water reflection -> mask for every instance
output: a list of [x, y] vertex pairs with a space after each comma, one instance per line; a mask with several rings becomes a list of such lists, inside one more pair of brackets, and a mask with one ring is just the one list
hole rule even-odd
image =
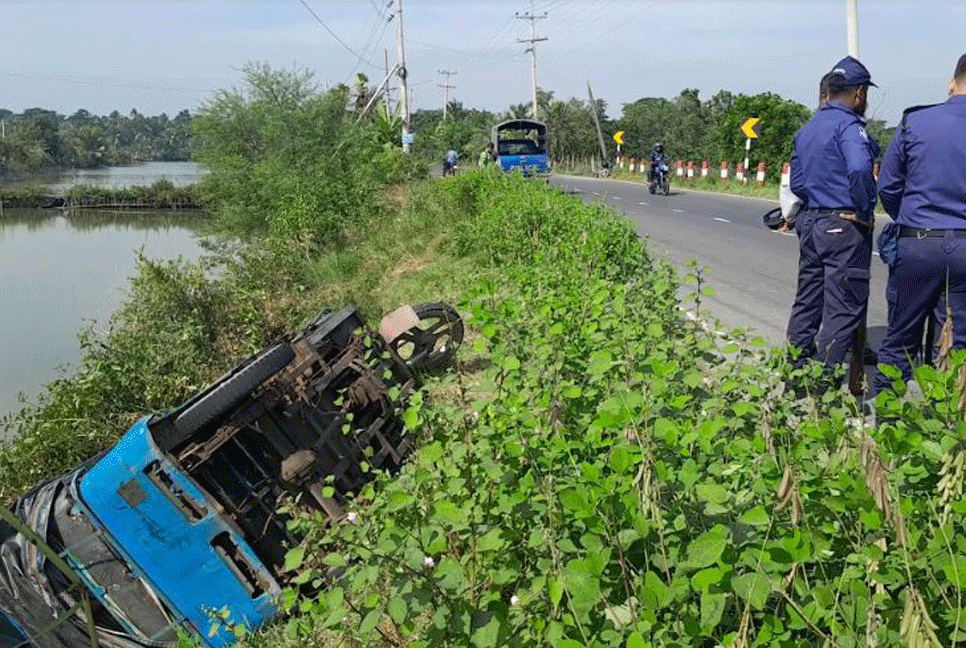
[[199, 211], [184, 215], [174, 213], [140, 213], [136, 215], [92, 212], [64, 217], [56, 210], [7, 210], [0, 222], [0, 387], [0, 412], [12, 411], [17, 405], [17, 393], [22, 392], [32, 402], [42, 385], [59, 376], [58, 367], [78, 362], [80, 355], [76, 336], [90, 319], [104, 325], [124, 298], [139, 250], [149, 257], [167, 259], [182, 257], [195, 260], [202, 252], [196, 237], [202, 221]]
[[0, 187], [46, 186], [53, 193], [64, 193], [72, 186], [82, 184], [113, 188], [117, 188], [150, 185], [161, 179], [170, 180], [177, 188], [197, 183], [205, 173], [195, 162], [145, 162], [137, 165], [88, 169], [62, 170], [41, 173], [24, 178], [0, 180]]

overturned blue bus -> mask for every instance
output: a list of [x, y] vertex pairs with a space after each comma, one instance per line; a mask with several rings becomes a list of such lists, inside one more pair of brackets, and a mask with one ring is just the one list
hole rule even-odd
[[180, 633], [191, 635], [211, 648], [221, 648], [236, 641], [230, 625], [258, 628], [279, 615], [278, 596], [294, 574], [285, 571], [285, 554], [298, 543], [279, 508], [288, 497], [338, 522], [347, 500], [374, 476], [363, 464], [389, 472], [400, 467], [415, 443], [401, 416], [419, 370], [445, 366], [463, 339], [463, 325], [456, 311], [443, 303], [403, 307], [383, 318], [378, 332], [369, 329], [355, 307], [319, 314], [298, 333], [282, 339], [235, 367], [207, 388], [172, 411], [139, 419], [115, 446], [68, 473], [24, 494], [0, 520], [0, 648], [96, 646], [154, 648], [176, 642]]

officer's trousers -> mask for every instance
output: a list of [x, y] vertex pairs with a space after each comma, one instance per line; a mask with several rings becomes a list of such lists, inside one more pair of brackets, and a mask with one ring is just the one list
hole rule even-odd
[[[925, 317], [935, 310], [948, 286], [946, 298], [953, 317], [953, 347], [959, 349], [966, 348], [966, 239], [959, 239], [948, 233], [944, 238], [929, 237], [925, 238], [903, 237], [899, 239], [897, 258], [890, 269], [886, 295], [888, 306], [888, 329], [886, 337], [879, 351], [879, 363], [899, 368], [905, 381], [911, 380], [912, 374], [909, 358], [915, 355], [921, 344]], [[877, 370], [873, 379], [873, 389], [876, 394], [890, 386], [891, 381]]]
[[815, 218], [814, 212], [803, 211], [798, 216], [795, 226], [799, 241], [800, 254], [797, 290], [787, 329], [787, 335], [790, 345], [799, 351], [795, 365], [800, 368], [809, 359], [815, 356], [815, 342], [821, 323], [824, 300], [824, 267], [815, 248], [812, 230]]
[[802, 352], [801, 358], [813, 357], [817, 350], [818, 357], [830, 371], [843, 362], [858, 334], [864, 330], [868, 304], [872, 235], [870, 229], [835, 215], [806, 212], [799, 216], [797, 227], [800, 239], [800, 263], [798, 289], [788, 328], [788, 341]]

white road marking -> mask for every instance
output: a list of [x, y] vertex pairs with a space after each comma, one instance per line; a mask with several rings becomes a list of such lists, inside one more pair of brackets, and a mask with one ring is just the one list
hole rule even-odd
[[646, 202], [640, 202], [638, 204], [643, 206], [647, 206], [650, 204]]
[[615, 200], [621, 200], [623, 199], [619, 196], [612, 196], [612, 199]]
[[796, 236], [796, 234], [792, 232], [781, 232], [782, 235], [789, 236]]
[[684, 210], [680, 209], [673, 209], [671, 210], [677, 213], [684, 213]]
[[718, 217], [714, 217], [714, 220], [721, 222], [728, 223], [732, 222], [730, 220]]

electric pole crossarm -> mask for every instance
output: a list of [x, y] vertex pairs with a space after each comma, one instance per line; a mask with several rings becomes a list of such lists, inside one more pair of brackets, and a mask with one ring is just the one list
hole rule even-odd
[[529, 21], [531, 34], [530, 39], [520, 39], [519, 42], [524, 43], [529, 43], [530, 47], [526, 51], [531, 53], [532, 65], [532, 112], [534, 120], [538, 118], [537, 93], [537, 80], [536, 43], [550, 40], [546, 37], [537, 37], [536, 32], [536, 20], [547, 19], [547, 13], [540, 15], [533, 14], [533, 1], [531, 0], [531, 11], [524, 14], [517, 13], [516, 18]]

